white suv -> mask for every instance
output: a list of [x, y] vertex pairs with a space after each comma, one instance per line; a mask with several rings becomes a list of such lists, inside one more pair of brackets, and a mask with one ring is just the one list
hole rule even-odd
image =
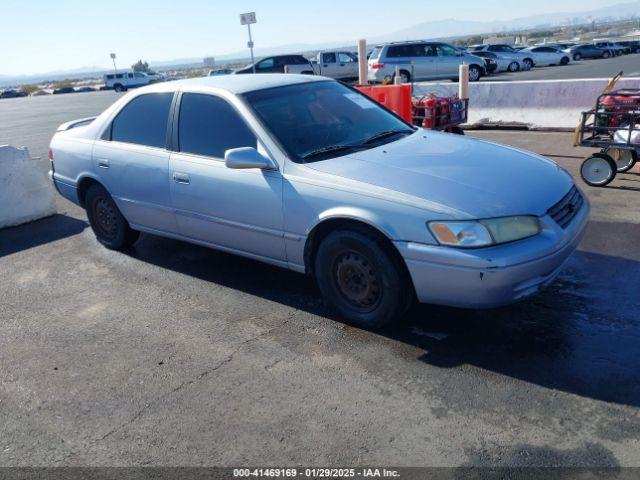
[[130, 88], [134, 88], [149, 85], [149, 84], [164, 80], [163, 76], [158, 74], [149, 74], [141, 72], [121, 72], [123, 73], [105, 74], [103, 78], [105, 83], [105, 87], [109, 89], [113, 89], [118, 92], [125, 91]]

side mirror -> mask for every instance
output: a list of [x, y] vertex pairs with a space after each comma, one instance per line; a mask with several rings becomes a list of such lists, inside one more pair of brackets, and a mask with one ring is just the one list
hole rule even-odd
[[276, 169], [275, 164], [268, 158], [259, 153], [254, 147], [243, 147], [241, 148], [230, 149], [225, 151], [225, 163], [226, 167], [234, 169], [251, 169], [255, 168], [262, 169]]

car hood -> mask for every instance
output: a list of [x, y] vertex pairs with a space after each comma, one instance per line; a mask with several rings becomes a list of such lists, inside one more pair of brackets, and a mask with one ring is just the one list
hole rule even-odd
[[306, 164], [310, 169], [387, 189], [451, 209], [472, 218], [484, 218], [515, 215], [543, 215], [570, 190], [574, 180], [565, 170], [546, 158], [510, 147], [457, 135], [421, 130], [398, 141], [368, 150], [341, 157]]

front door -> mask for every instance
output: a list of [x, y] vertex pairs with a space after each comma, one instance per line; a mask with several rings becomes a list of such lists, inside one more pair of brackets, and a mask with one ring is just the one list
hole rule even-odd
[[224, 160], [224, 152], [229, 149], [243, 147], [253, 147], [265, 154], [254, 133], [246, 124], [234, 106], [225, 99], [211, 94], [183, 93], [180, 100], [177, 127], [177, 151], [172, 153], [170, 161], [171, 194], [181, 235], [237, 251], [277, 260], [285, 260], [283, 232], [282, 191], [282, 176], [278, 170], [243, 169], [227, 169]]
[[436, 48], [438, 59], [438, 72], [440, 77], [447, 78], [457, 78], [459, 75], [459, 66], [461, 63], [461, 56], [459, 55], [459, 51], [451, 46], [444, 44], [438, 44]]

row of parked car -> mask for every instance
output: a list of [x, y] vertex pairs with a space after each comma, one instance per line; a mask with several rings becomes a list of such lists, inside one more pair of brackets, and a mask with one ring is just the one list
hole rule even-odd
[[34, 96], [40, 96], [54, 94], [59, 94], [76, 93], [97, 91], [96, 88], [88, 86], [75, 87], [69, 86], [64, 86], [52, 90], [40, 89], [30, 94], [22, 90], [10, 89], [6, 89], [0, 92], [0, 99], [28, 97], [29, 95]]
[[[475, 82], [484, 76], [501, 72], [513, 72], [529, 70], [537, 66], [567, 65], [573, 61], [579, 61], [586, 58], [606, 58], [640, 51], [640, 42], [599, 42], [591, 44], [550, 44], [519, 48], [504, 44], [476, 45], [461, 49], [447, 43], [430, 41], [407, 41], [377, 45], [368, 55], [368, 80], [375, 83], [392, 82], [398, 73], [403, 83], [415, 80], [458, 79], [460, 63], [469, 64], [469, 79]], [[209, 75], [243, 74], [248, 73], [288, 73], [316, 74], [342, 80], [356, 79], [358, 75], [358, 59], [355, 53], [344, 51], [322, 51], [314, 58], [308, 59], [301, 55], [281, 55], [264, 58], [239, 70], [222, 69], [209, 71]]]

